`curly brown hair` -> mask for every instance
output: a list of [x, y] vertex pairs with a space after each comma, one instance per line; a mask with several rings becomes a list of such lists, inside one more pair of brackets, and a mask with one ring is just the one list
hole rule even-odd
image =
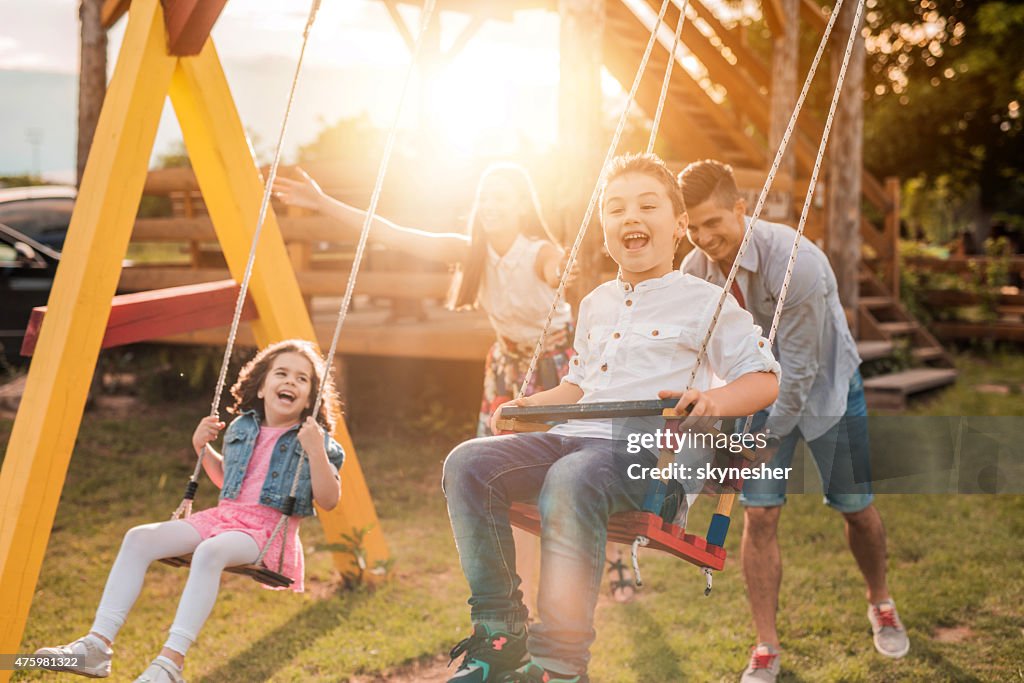
[[[249, 410], [255, 410], [263, 414], [263, 400], [258, 397], [258, 392], [272, 366], [275, 358], [284, 353], [295, 353], [307, 358], [314, 370], [310, 385], [310, 398], [313, 403], [321, 389], [324, 373], [324, 364], [323, 359], [314, 343], [299, 339], [292, 339], [274, 343], [264, 348], [242, 368], [236, 382], [230, 390], [235, 400], [234, 404], [227, 409], [229, 413], [237, 415]], [[337, 421], [341, 414], [341, 407], [332, 378], [328, 378], [317, 421], [330, 432], [334, 430]], [[312, 406], [306, 406], [301, 415], [302, 420], [312, 414]]]

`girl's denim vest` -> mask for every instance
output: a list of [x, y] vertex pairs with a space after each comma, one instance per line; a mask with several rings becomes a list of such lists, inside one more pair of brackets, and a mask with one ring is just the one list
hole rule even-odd
[[[296, 466], [301, 463], [299, 480], [295, 495], [296, 501], [293, 513], [302, 516], [314, 515], [309, 462], [297, 438], [300, 424], [296, 424], [281, 435], [274, 446], [268, 471], [260, 493], [260, 503], [281, 511], [290, 493]], [[225, 432], [223, 449], [224, 467], [224, 477], [220, 500], [237, 498], [260, 430], [260, 414], [254, 410], [249, 410], [234, 419]], [[329, 461], [340, 469], [344, 460], [343, 448], [328, 434], [325, 445]]]

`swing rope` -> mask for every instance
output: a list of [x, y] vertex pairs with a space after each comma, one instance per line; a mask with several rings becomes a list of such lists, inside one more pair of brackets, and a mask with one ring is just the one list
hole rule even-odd
[[[751, 240], [754, 228], [758, 222], [776, 174], [784, 156], [806, 97], [834, 25], [842, 7], [844, 0], [837, 0], [804, 82], [793, 112], [789, 120], [778, 149], [757, 201], [755, 207], [718, 301], [708, 329], [700, 345], [695, 363], [686, 388], [692, 388], [697, 374], [717, 325], [722, 310], [737, 276], [742, 258]], [[784, 288], [780, 293], [779, 306], [781, 306], [787, 292]], [[851, 33], [855, 35], [858, 28], [855, 23]]]
[[[781, 317], [785, 298], [789, 288], [798, 253], [800, 242], [803, 236], [815, 188], [837, 108], [844, 84], [847, 70], [854, 46], [865, 3], [858, 1], [852, 30], [848, 40], [842, 63], [837, 78], [836, 87], [832, 97], [822, 136], [817, 152], [809, 182], [782, 286], [767, 339], [769, 348], [773, 347]], [[749, 432], [753, 415], [746, 417], [744, 432]]]
[[[546, 340], [551, 323], [563, 296], [574, 264], [593, 215], [599, 196], [600, 182], [594, 188], [576, 236], [567, 258], [567, 263], [560, 276], [556, 291], [522, 383], [516, 394], [515, 399], [523, 397], [535, 371]], [[657, 37], [658, 29], [664, 19], [670, 0], [663, 0], [658, 17], [649, 39], [628, 95], [627, 100], [619, 119], [601, 168], [606, 167], [613, 157], [625, 127], [629, 113], [653, 50]], [[662, 98], [668, 89], [663, 88]]]
[[[258, 242], [263, 228], [272, 193], [273, 184], [280, 162], [284, 139], [310, 34], [322, 0], [313, 0], [303, 33], [303, 38], [292, 81], [273, 159], [264, 187], [263, 195], [256, 225], [244, 273], [235, 305], [224, 354], [211, 405], [209, 417], [218, 417], [220, 403], [243, 309], [249, 286], [255, 261]], [[172, 515], [171, 520], [190, 516], [194, 497], [198, 484], [198, 480], [207, 448], [205, 444], [199, 455], [182, 501]]]
[[646, 151], [649, 155], [653, 152], [666, 100], [683, 26], [685, 22], [689, 0], [683, 0], [679, 13], [672, 46], [667, 63], [658, 102]]
[[[703, 339], [687, 384], [689, 390], [694, 385], [699, 368], [707, 352], [707, 348], [713, 335], [726, 300], [736, 279], [743, 256], [753, 236], [753, 230], [759, 219], [771, 187], [795, 127], [798, 118], [844, 0], [837, 0], [806, 77], [769, 172], [758, 198], [755, 208], [719, 298], [707, 331]], [[802, 210], [800, 230], [795, 237], [787, 270], [787, 277], [780, 292], [770, 332], [770, 349], [785, 300], [802, 230], [813, 192], [814, 182], [813, 178]], [[829, 126], [823, 133], [815, 163], [815, 172], [819, 169], [835, 108], [845, 75], [845, 70], [859, 26], [860, 12], [863, 2], [858, 0], [857, 19], [852, 26], [842, 69], [839, 76], [831, 105]], [[713, 515], [708, 534], [708, 542], [722, 543], [728, 528], [729, 516], [735, 493], [722, 493], [719, 502], [719, 511]], [[652, 500], [663, 499], [666, 488], [662, 482], [652, 483], [655, 489], [651, 496]], [[639, 535], [633, 545], [634, 569], [638, 569], [636, 555], [639, 546], [647, 545], [647, 539]], [[710, 574], [705, 567], [705, 574], [708, 580], [704, 595], [709, 595], [711, 589]], [[748, 431], [753, 419], [752, 415], [745, 420], [744, 431]]]
[[[330, 347], [323, 361], [323, 381], [316, 397], [312, 415], [317, 416], [325, 396], [333, 368], [333, 360], [343, 326], [351, 303], [359, 269], [362, 261], [397, 135], [399, 125], [407, 94], [421, 50], [423, 39], [434, 11], [436, 0], [427, 0], [424, 6], [414, 50], [401, 90], [398, 107], [386, 142], [374, 187], [359, 238], [345, 292], [339, 308]], [[285, 548], [287, 540], [284, 531], [295, 502], [301, 469], [301, 461], [296, 468], [285, 508], [271, 535], [259, 554], [257, 564], [262, 561], [269, 547], [280, 532], [282, 539], [278, 570], [283, 567]]]

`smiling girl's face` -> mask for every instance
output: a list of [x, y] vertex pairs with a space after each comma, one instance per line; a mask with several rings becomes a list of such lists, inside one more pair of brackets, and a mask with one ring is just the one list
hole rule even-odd
[[297, 423], [301, 420], [302, 412], [312, 406], [311, 388], [314, 369], [309, 360], [303, 355], [293, 352], [283, 352], [274, 357], [257, 395], [263, 401], [266, 424], [271, 427], [289, 426]]

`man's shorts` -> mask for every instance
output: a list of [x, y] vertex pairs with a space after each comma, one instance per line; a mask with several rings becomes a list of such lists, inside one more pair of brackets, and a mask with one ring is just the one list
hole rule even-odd
[[[861, 374], [857, 370], [850, 381], [846, 412], [840, 421], [819, 437], [807, 442], [819, 474], [825, 494], [824, 503], [841, 512], [851, 513], [863, 510], [873, 501], [870, 468], [870, 454], [866, 406]], [[751, 479], [744, 482], [740, 500], [746, 507], [776, 507], [785, 504], [787, 480], [783, 479]], [[777, 468], [790, 467], [799, 441], [803, 438], [799, 428], [794, 428], [782, 441], [769, 466]], [[766, 411], [761, 411], [755, 417], [753, 429], [760, 429], [768, 415]]]

